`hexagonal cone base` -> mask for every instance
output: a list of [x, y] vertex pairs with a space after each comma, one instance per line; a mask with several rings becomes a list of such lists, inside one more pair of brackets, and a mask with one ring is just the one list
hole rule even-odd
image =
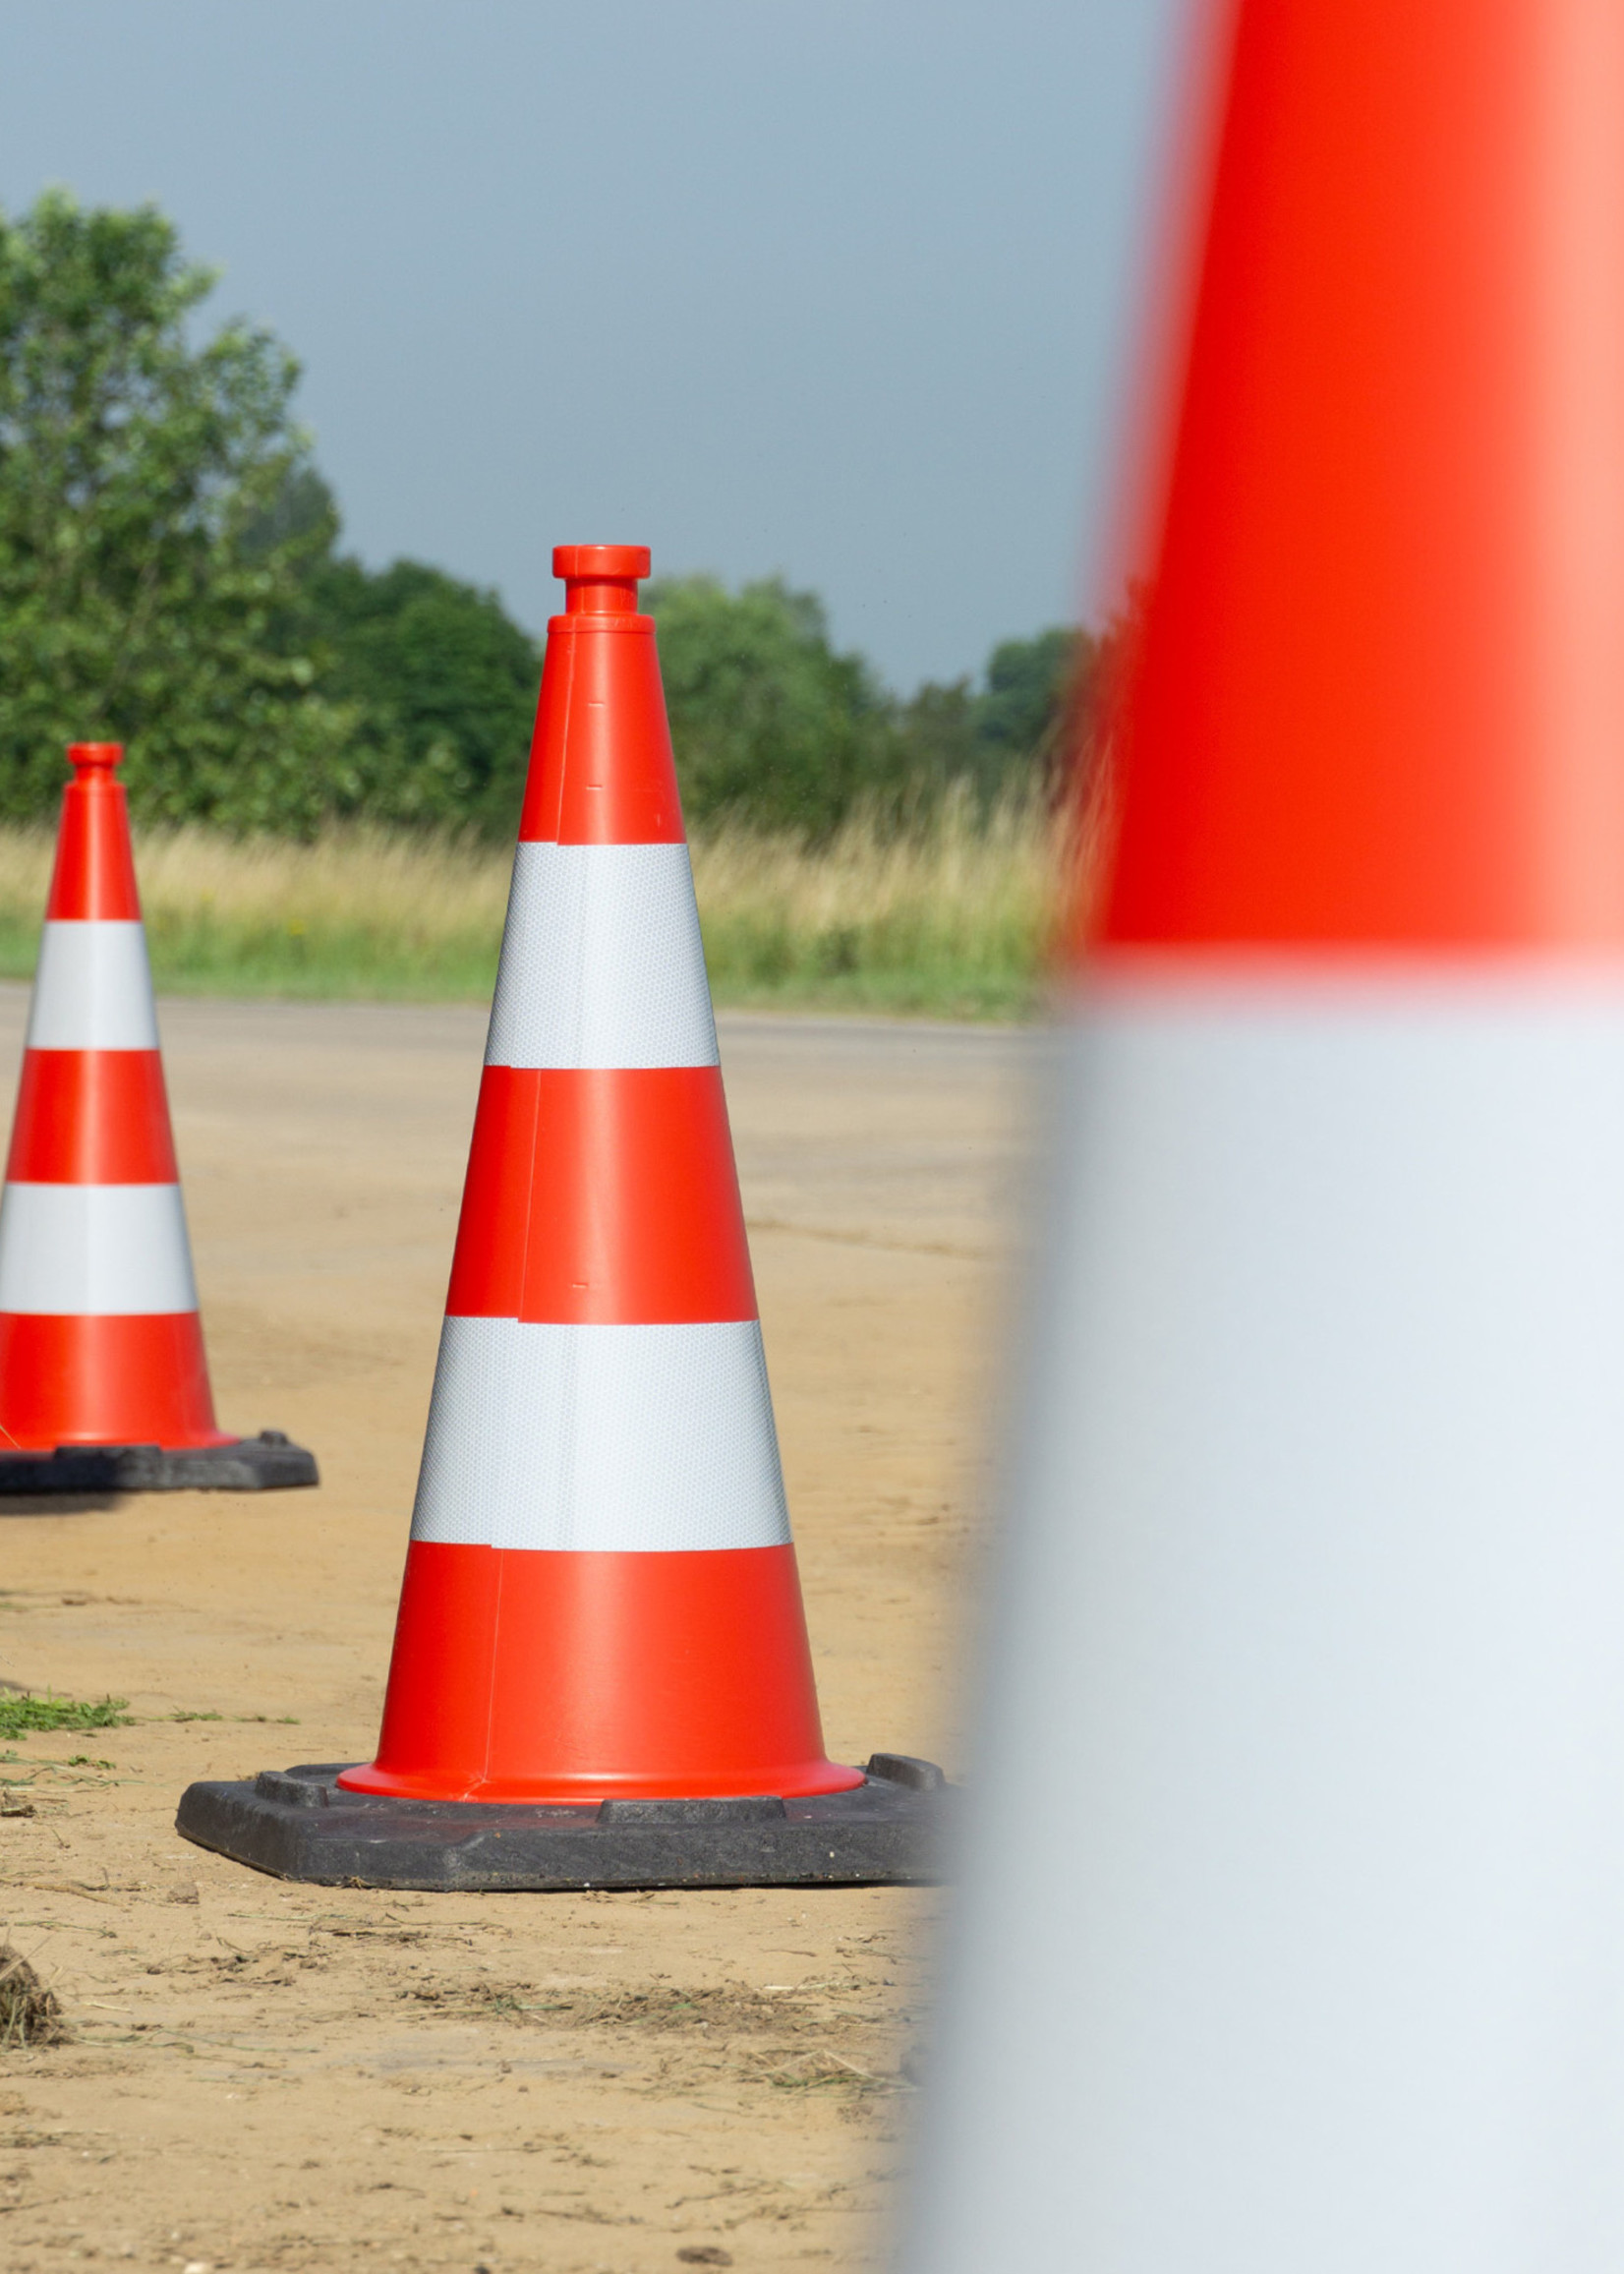
[[256, 1436], [199, 1448], [167, 1449], [154, 1444], [59, 1446], [52, 1452], [0, 1453], [0, 1495], [90, 1494], [192, 1489], [249, 1491], [317, 1486], [319, 1478], [314, 1454], [269, 1429]]
[[898, 1755], [875, 1755], [861, 1786], [832, 1795], [786, 1800], [772, 1796], [693, 1800], [609, 1800], [588, 1806], [409, 1801], [343, 1791], [334, 1782], [345, 1763], [261, 1773], [253, 1782], [199, 1782], [184, 1793], [175, 1823], [183, 1837], [270, 1875], [319, 1884], [446, 1891], [555, 1891], [625, 1888], [929, 1884], [940, 1879], [953, 1792], [934, 1765]]

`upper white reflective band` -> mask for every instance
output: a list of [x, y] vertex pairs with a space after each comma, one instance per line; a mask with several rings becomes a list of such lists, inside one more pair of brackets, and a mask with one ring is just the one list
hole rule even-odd
[[75, 1315], [119, 1315], [171, 1313], [197, 1310], [197, 1298], [179, 1186], [9, 1183], [0, 1198], [0, 1312]]
[[682, 844], [595, 845], [520, 843], [517, 851], [488, 1041], [487, 1064], [530, 1068], [634, 1068], [713, 1065], [719, 1056], [687, 846]]
[[669, 1551], [772, 1546], [788, 1543], [789, 1530], [759, 1324], [752, 1321], [697, 1324], [569, 1325], [450, 1315], [444, 1321], [412, 1531], [414, 1541], [540, 1549]]
[[1624, 1829], [1624, 988], [1599, 976], [1502, 976], [1130, 986], [1109, 975], [1070, 1038], [1042, 1276], [1010, 1442], [1014, 1511], [962, 1846], [965, 1878], [904, 2268], [908, 2274], [981, 2274], [990, 2266], [1112, 2269], [1112, 2274], [1607, 2274], [1624, 2262], [1624, 2171], [1611, 2143], [1624, 2081], [1618, 1996]]
[[25, 1047], [42, 1049], [154, 1050], [159, 1044], [144, 927], [140, 921], [54, 920], [44, 923]]

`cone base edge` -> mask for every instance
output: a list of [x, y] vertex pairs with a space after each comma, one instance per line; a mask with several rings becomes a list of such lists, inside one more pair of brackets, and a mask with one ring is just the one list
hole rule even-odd
[[531, 1789], [519, 1789], [514, 1779], [506, 1789], [498, 1780], [452, 1790], [443, 1778], [387, 1771], [375, 1762], [344, 1770], [337, 1782], [344, 1792], [420, 1803], [454, 1804], [493, 1804], [529, 1807], [597, 1807], [603, 1800], [702, 1800], [739, 1798], [768, 1794], [788, 1800], [825, 1796], [861, 1786], [864, 1772], [820, 1760], [764, 1768], [755, 1779], [730, 1778], [726, 1783], [682, 1782], [667, 1778], [652, 1780], [598, 1778], [557, 1779]]
[[434, 1802], [353, 1792], [335, 1783], [344, 1763], [263, 1773], [252, 1782], [194, 1782], [181, 1797], [175, 1830], [194, 1843], [277, 1878], [317, 1884], [456, 1892], [769, 1886], [928, 1885], [941, 1882], [957, 1794], [932, 1764], [876, 1754], [860, 1784], [845, 1790], [788, 1799], [774, 1795], [548, 1805], [483, 1801]]
[[63, 1444], [49, 1450], [0, 1451], [0, 1497], [95, 1494], [186, 1490], [253, 1491], [316, 1487], [320, 1482], [316, 1456], [276, 1431], [266, 1430], [254, 1437], [222, 1438], [209, 1445], [167, 1447], [152, 1442], [116, 1444]]

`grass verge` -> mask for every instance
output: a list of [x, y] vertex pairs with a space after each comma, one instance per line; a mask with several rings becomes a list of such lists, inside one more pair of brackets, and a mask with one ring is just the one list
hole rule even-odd
[[[968, 797], [949, 797], [905, 832], [887, 831], [859, 816], [823, 844], [730, 826], [695, 835], [694, 871], [714, 993], [719, 1003], [981, 1018], [1022, 1017], [1032, 1006], [1058, 872], [1055, 830], [1036, 802], [1012, 801], [983, 816]], [[154, 978], [168, 992], [303, 998], [483, 1000], [493, 985], [511, 856], [468, 841], [347, 827], [308, 845], [270, 839], [236, 841], [195, 828], [142, 834], [136, 846]], [[32, 971], [53, 848], [49, 832], [0, 829], [0, 975], [26, 979]]]

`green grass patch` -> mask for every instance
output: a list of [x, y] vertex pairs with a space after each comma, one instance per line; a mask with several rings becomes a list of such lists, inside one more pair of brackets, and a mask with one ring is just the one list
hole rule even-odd
[[952, 933], [909, 911], [900, 917], [800, 925], [764, 910], [714, 912], [704, 924], [707, 960], [715, 1001], [723, 1006], [823, 1010], [972, 1020], [1026, 1018], [1033, 1013], [1038, 985], [1036, 940], [1015, 925]]
[[[417, 1001], [486, 1001], [493, 988], [499, 943], [499, 929], [426, 942], [380, 926], [302, 925], [297, 922], [234, 924], [227, 918], [157, 913], [145, 919], [154, 985], [163, 993], [250, 999]], [[39, 925], [0, 917], [0, 977], [27, 981], [32, 978], [38, 949]]]
[[47, 1692], [43, 1694], [0, 1692], [0, 1738], [34, 1731], [81, 1730], [126, 1725], [132, 1720], [127, 1712], [128, 1700], [107, 1696], [98, 1701], [76, 1701]]
[[[819, 1010], [969, 1020], [1019, 1020], [1033, 1015], [1038, 986], [1036, 942], [1020, 927], [1007, 926], [945, 937], [932, 926], [876, 922], [797, 923], [767, 911], [713, 911], [703, 925], [713, 997], [720, 1007]], [[500, 934], [493, 930], [430, 943], [377, 927], [238, 925], [221, 918], [180, 918], [160, 913], [146, 920], [154, 983], [163, 993], [251, 999], [489, 1002], [494, 983]], [[0, 920], [0, 978], [30, 979], [37, 951], [38, 927]]]
[[148, 922], [148, 944], [156, 987], [170, 993], [318, 1000], [489, 1000], [494, 983], [500, 934], [485, 931], [427, 941], [413, 937], [409, 929], [300, 923], [233, 924], [227, 918], [161, 918]]
[[[850, 961], [842, 934], [788, 939], [778, 928], [738, 926], [715, 938], [716, 927], [707, 927], [712, 993], [718, 1008], [785, 1009], [975, 1020], [1026, 1019], [1033, 1015], [1039, 983], [1031, 960], [945, 953], [916, 961], [887, 956]], [[153, 937], [151, 955], [155, 986], [166, 995], [311, 1001], [489, 1002], [495, 978], [496, 946], [473, 942], [454, 955], [416, 952], [384, 939], [310, 938], [294, 952], [270, 935], [239, 940], [194, 935], [186, 940]], [[0, 935], [0, 978], [28, 981], [32, 975], [37, 939], [17, 945]]]

